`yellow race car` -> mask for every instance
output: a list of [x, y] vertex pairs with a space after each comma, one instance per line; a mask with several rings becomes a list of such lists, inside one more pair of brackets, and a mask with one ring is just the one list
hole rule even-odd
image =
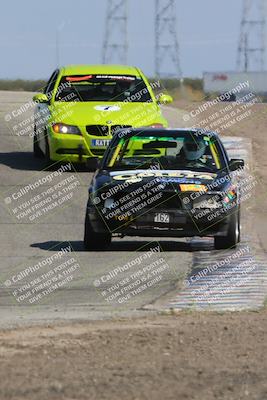
[[90, 159], [93, 165], [96, 159], [103, 156], [107, 146], [115, 133], [121, 128], [149, 126], [158, 127], [167, 127], [167, 121], [161, 114], [160, 104], [170, 103], [173, 99], [165, 94], [161, 94], [156, 98], [151, 86], [141, 70], [136, 67], [108, 65], [80, 65], [64, 67], [55, 71], [41, 94], [36, 94], [33, 99], [37, 103], [35, 113], [35, 125], [33, 147], [35, 157], [46, 156], [47, 162], [56, 161], [84, 162]]

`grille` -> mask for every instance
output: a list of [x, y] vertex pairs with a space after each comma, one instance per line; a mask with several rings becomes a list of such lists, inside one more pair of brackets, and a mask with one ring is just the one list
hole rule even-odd
[[182, 209], [182, 205], [181, 200], [178, 195], [172, 192], [163, 192], [163, 194], [160, 198], [160, 199], [156, 201], [157, 202], [151, 204], [151, 207], [154, 207], [158, 209]]
[[[162, 192], [162, 196], [158, 199], [152, 202], [146, 206], [146, 209], [157, 209], [161, 210], [168, 209], [180, 210], [183, 209], [181, 200], [178, 195], [173, 192]], [[125, 192], [121, 192], [121, 191], [114, 196], [114, 200], [120, 202], [121, 199], [129, 193]], [[136, 206], [141, 203], [143, 203], [141, 199], [136, 205]], [[155, 195], [150, 194], [149, 198], [151, 198]], [[135, 197], [139, 197], [138, 195]]]
[[116, 133], [121, 129], [131, 128], [131, 126], [127, 125], [114, 125], [112, 126], [111, 127], [111, 132], [112, 136]]
[[96, 136], [106, 136], [110, 133], [109, 132], [108, 126], [104, 125], [89, 125], [85, 127], [88, 134]]
[[83, 155], [87, 154], [85, 150], [84, 149], [74, 148], [61, 148], [56, 151], [57, 154], [78, 154], [76, 155], [83, 154]]
[[104, 125], [87, 125], [86, 128], [87, 133], [91, 135], [98, 136], [106, 136], [110, 134], [113, 136], [116, 132], [120, 130], [120, 129], [131, 128], [131, 126], [127, 125], [113, 125], [109, 127], [110, 126]]

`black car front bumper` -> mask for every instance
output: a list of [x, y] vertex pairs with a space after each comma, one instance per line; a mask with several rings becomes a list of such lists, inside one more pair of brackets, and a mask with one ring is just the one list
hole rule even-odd
[[[205, 236], [226, 236], [231, 213], [218, 215], [210, 211], [206, 215], [198, 218], [195, 214], [194, 218], [190, 211], [182, 210], [161, 208], [147, 209], [143, 209], [141, 214], [119, 220], [118, 218], [106, 220], [104, 215], [101, 215], [97, 208], [93, 206], [87, 208], [88, 216], [94, 231], [100, 233], [104, 233], [108, 231], [114, 235], [152, 237], [182, 237]], [[159, 222], [155, 222], [155, 216], [160, 213], [169, 215], [169, 223]]]

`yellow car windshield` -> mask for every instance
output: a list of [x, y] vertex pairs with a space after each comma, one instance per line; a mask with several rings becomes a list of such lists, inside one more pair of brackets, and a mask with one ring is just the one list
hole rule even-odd
[[167, 136], [141, 136], [137, 135], [129, 138], [122, 138], [117, 143], [110, 151], [107, 161], [107, 167], [112, 168], [120, 167], [129, 168], [147, 168], [156, 163], [160, 169], [193, 169], [209, 171], [216, 171], [222, 169], [222, 156], [216, 140], [208, 137], [194, 138], [188, 138], [184, 133], [177, 137]]
[[152, 100], [148, 89], [143, 79], [139, 76], [127, 75], [105, 75], [101, 74], [95, 75], [90, 75], [79, 75], [63, 76], [58, 86], [55, 101], [69, 101], [64, 99], [76, 97], [76, 101], [88, 102], [92, 101], [105, 102], [148, 102]]

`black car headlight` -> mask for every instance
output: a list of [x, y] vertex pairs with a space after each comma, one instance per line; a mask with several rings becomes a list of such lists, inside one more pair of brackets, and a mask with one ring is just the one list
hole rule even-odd
[[216, 195], [206, 196], [202, 196], [197, 199], [193, 201], [193, 209], [218, 209], [222, 207], [221, 199], [219, 195], [217, 193]]
[[107, 198], [104, 203], [104, 207], [108, 209], [113, 209], [115, 206], [115, 202], [113, 198]]

